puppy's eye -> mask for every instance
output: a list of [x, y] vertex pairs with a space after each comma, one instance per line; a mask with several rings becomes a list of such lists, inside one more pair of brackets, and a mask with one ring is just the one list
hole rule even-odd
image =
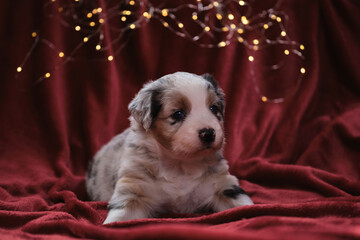
[[184, 112], [180, 110], [181, 111], [178, 111], [174, 112], [171, 116], [171, 118], [177, 121], [181, 121], [181, 120], [185, 119], [186, 116]]
[[210, 108], [211, 112], [216, 115], [220, 110], [219, 109], [216, 105], [212, 105]]

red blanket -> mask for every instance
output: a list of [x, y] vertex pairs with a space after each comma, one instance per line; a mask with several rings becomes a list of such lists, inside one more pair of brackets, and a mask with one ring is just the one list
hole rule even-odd
[[[0, 6], [1, 20], [0, 28], [0, 239], [68, 239], [72, 238], [111, 239], [349, 239], [360, 238], [360, 22], [360, 3], [355, 0], [337, 1], [291, 0], [275, 6], [275, 1], [243, 1], [251, 6], [251, 15], [276, 6], [276, 14], [269, 20], [260, 20], [260, 37], [251, 34], [238, 38], [234, 35], [229, 41], [218, 33], [207, 39], [191, 39], [180, 34], [186, 28], [193, 37], [197, 31], [210, 32], [218, 26], [192, 25], [203, 17], [199, 13], [197, 21], [187, 5], [188, 12], [160, 12], [155, 16], [132, 14], [134, 10], [147, 8], [138, 1], [48, 1], [1, 1]], [[102, 225], [107, 212], [107, 202], [90, 202], [85, 191], [85, 174], [87, 166], [94, 153], [113, 136], [128, 127], [128, 103], [145, 82], [176, 71], [186, 71], [201, 74], [207, 72], [213, 74], [226, 94], [226, 129], [227, 141], [224, 151], [230, 165], [230, 171], [240, 179], [240, 183], [254, 201], [254, 206], [241, 207], [218, 213], [202, 215], [169, 214], [157, 219], [138, 220]], [[262, 52], [265, 29], [282, 23], [285, 28], [275, 36], [275, 46], [284, 47], [284, 56]], [[250, 15], [245, 19], [222, 12], [222, 17], [237, 23], [221, 30], [239, 35], [239, 24], [243, 24], [246, 33], [254, 23]], [[172, 9], [186, 1], [152, 1], [153, 5], [161, 9]], [[287, 39], [303, 45], [282, 46], [280, 41]], [[211, 9], [220, 8], [226, 1], [212, 2]], [[185, 2], [208, 7], [209, 1], [202, 3], [194, 1]], [[198, 44], [215, 44], [213, 49]], [[303, 61], [296, 51], [305, 56]], [[264, 68], [268, 63], [274, 68]]]

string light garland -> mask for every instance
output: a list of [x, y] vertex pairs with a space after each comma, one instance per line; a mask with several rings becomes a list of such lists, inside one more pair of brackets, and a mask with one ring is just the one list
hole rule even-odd
[[[55, 44], [44, 38], [36, 31], [31, 32], [33, 43], [22, 62], [16, 69], [17, 74], [22, 74], [28, 60], [37, 45], [43, 44], [56, 52], [63, 63], [54, 66], [52, 70], [41, 75], [36, 83], [51, 77], [56, 70], [71, 61], [76, 60], [75, 53], [82, 48], [91, 46], [88, 42], [98, 42], [94, 46], [94, 52], [102, 53], [99, 59], [103, 59], [105, 53], [107, 61], [111, 62], [126, 44], [125, 36], [127, 32], [143, 27], [151, 21], [156, 21], [180, 37], [188, 39], [203, 48], [223, 48], [231, 44], [240, 43], [247, 50], [250, 73], [256, 90], [262, 102], [272, 102], [277, 103], [282, 102], [288, 97], [296, 92], [306, 72], [303, 62], [305, 46], [291, 39], [286, 30], [286, 24], [288, 17], [285, 13], [279, 10], [282, 0], [277, 0], [273, 7], [253, 14], [254, 0], [241, 1], [233, 0], [219, 0], [215, 1], [195, 0], [190, 3], [184, 3], [172, 8], [154, 6], [150, 1], [142, 0], [135, 0], [105, 1], [106, 9], [99, 6], [88, 8], [86, 2], [82, 0], [74, 0], [61, 5], [60, 1], [50, 0], [43, 5], [46, 12], [57, 8], [56, 17], [64, 27], [71, 29], [82, 39], [71, 52], [66, 52], [59, 48]], [[282, 67], [285, 58], [292, 56], [298, 59], [300, 63], [296, 85], [291, 92], [281, 96], [271, 97], [263, 93], [255, 73], [253, 69], [259, 58], [261, 51], [275, 46], [283, 47], [281, 51], [282, 55], [280, 62], [266, 66], [275, 72]], [[106, 29], [111, 32], [107, 37], [112, 39], [105, 40], [105, 25], [111, 26]], [[122, 24], [111, 25], [115, 19], [121, 20]], [[278, 33], [274, 35], [275, 29], [279, 29]], [[190, 13], [186, 20], [186, 13]], [[56, 16], [49, 14], [49, 18]], [[197, 33], [194, 29], [198, 29]]]

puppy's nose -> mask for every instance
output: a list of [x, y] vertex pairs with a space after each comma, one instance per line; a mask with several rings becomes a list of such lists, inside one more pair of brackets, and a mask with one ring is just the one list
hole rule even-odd
[[213, 142], [214, 142], [215, 138], [215, 130], [212, 128], [205, 128], [200, 130], [199, 131], [199, 136], [200, 140], [204, 143], [209, 144]]

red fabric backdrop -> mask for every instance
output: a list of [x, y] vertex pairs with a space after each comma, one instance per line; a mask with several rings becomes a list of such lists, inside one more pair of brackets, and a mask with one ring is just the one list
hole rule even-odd
[[[67, 54], [85, 37], [62, 25], [57, 17], [57, 8], [66, 2], [55, 1], [53, 6], [44, 7], [49, 1], [1, 1], [0, 48], [0, 239], [60, 239], [81, 238], [112, 239], [116, 238], [141, 239], [232, 239], [237, 238], [260, 239], [321, 239], [360, 238], [360, 34], [360, 3], [356, 0], [333, 1], [293, 0], [284, 2], [279, 8], [288, 14], [288, 36], [305, 45], [305, 62], [306, 73], [296, 92], [282, 103], [263, 103], [252, 81], [244, 45], [235, 43], [223, 48], [205, 49], [174, 34], [155, 21], [133, 32], [124, 48], [116, 54], [116, 46], [100, 53], [93, 50], [96, 43], [89, 41], [88, 45], [82, 47], [66, 65], [62, 65], [62, 59], [48, 45], [39, 44], [19, 74], [15, 70], [23, 60], [34, 41], [30, 34], [35, 31]], [[86, 167], [93, 154], [113, 136], [128, 126], [128, 103], [144, 82], [177, 71], [186, 71], [201, 74], [207, 72], [212, 73], [226, 93], [226, 127], [227, 143], [225, 149], [231, 172], [239, 178], [242, 186], [252, 198], [255, 205], [208, 215], [171, 215], [156, 219], [137, 220], [101, 226], [106, 214], [106, 202], [89, 202], [84, 187]], [[45, 72], [50, 72], [52, 77], [36, 82]], [[175, 6], [176, 1], [162, 2], [162, 7]], [[114, 54], [115, 59], [108, 63], [105, 52]], [[93, 1], [96, 6], [105, 6], [106, 1]], [[271, 89], [263, 79], [260, 85], [266, 89]], [[254, 1], [256, 7], [270, 2]], [[262, 70], [258, 64], [254, 71]], [[103, 60], [93, 60], [101, 55]], [[106, 34], [105, 41], [110, 41]]]

